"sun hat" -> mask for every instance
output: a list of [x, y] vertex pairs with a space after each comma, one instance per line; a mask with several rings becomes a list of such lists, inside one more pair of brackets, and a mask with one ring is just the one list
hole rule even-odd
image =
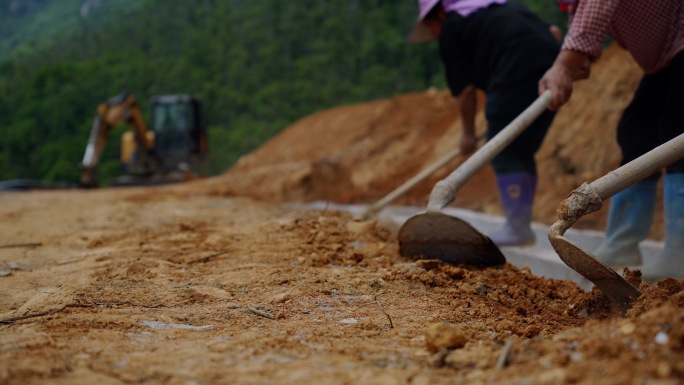
[[429, 41], [435, 38], [434, 37], [430, 30], [422, 22], [432, 9], [438, 4], [440, 0], [418, 0], [419, 10], [419, 16], [415, 26], [409, 36], [409, 40], [413, 43], [421, 43]]

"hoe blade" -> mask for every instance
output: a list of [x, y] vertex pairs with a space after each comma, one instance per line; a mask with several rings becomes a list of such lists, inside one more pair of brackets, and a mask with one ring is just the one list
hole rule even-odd
[[434, 213], [430, 212], [416, 215], [408, 219], [399, 230], [398, 237], [401, 255], [408, 257], [422, 256], [431, 259], [438, 259], [449, 263], [482, 266], [491, 266], [500, 265], [506, 262], [505, 258], [496, 245], [486, 236], [480, 233], [466, 222], [460, 219], [440, 213]]
[[623, 313], [630, 309], [636, 300], [641, 294], [641, 292], [612, 269], [597, 260], [591, 255], [563, 236], [550, 236], [549, 239], [553, 247], [564, 263], [590, 281], [600, 289], [608, 299], [620, 309]]

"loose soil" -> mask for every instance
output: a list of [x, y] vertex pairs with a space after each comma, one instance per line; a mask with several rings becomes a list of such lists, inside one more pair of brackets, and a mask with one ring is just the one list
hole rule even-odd
[[[645, 293], [627, 314], [616, 314], [598, 290], [584, 292], [572, 282], [535, 277], [529, 269], [508, 265], [483, 269], [399, 257], [395, 230], [374, 220], [362, 221], [335, 210], [304, 210], [291, 203], [315, 200], [354, 203], [373, 202], [444, 154], [457, 143], [459, 129], [452, 99], [443, 91], [430, 91], [325, 111], [298, 121], [223, 175], [178, 185], [81, 191], [42, 191], [0, 193], [0, 384], [616, 384], [678, 384], [684, 381], [684, 281], [668, 279], [652, 284], [641, 281], [637, 271], [625, 276]], [[618, 164], [619, 152], [613, 138], [615, 122], [640, 76], [627, 54], [615, 48], [608, 50], [591, 77], [596, 81], [579, 85], [571, 102], [559, 115], [539, 155], [540, 194], [535, 204], [535, 220], [552, 223], [556, 204], [576, 186], [597, 177]], [[453, 205], [493, 213], [500, 212], [490, 169], [486, 168], [464, 187]], [[458, 163], [448, 166], [396, 203], [424, 205], [431, 186]], [[576, 226], [601, 229], [605, 208]]]

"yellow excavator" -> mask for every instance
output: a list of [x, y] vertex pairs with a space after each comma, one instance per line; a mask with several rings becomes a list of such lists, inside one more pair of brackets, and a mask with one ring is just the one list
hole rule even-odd
[[151, 101], [152, 115], [151, 130], [147, 126], [134, 96], [124, 92], [106, 101], [98, 106], [83, 159], [80, 165], [81, 172], [80, 183], [81, 187], [92, 188], [98, 186], [97, 170], [109, 132], [121, 123], [127, 123], [132, 129], [122, 134], [120, 156], [122, 174], [114, 181], [113, 185], [132, 185], [174, 183], [196, 178], [206, 167], [208, 148], [206, 131], [203, 126], [201, 118], [201, 103], [192, 96], [184, 94], [154, 96]]

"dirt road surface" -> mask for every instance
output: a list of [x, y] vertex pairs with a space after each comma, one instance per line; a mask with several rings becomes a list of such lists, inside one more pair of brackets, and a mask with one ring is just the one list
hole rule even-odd
[[[368, 202], [378, 198], [448, 150], [457, 132], [450, 98], [442, 90], [325, 111], [298, 122], [221, 176], [180, 185], [83, 191], [73, 190], [0, 193], [0, 384], [604, 384], [679, 384], [684, 382], [684, 282], [670, 279], [651, 284], [641, 281], [635, 272], [626, 276], [645, 293], [626, 315], [615, 314], [598, 290], [585, 292], [569, 281], [545, 279], [512, 265], [481, 269], [399, 257], [395, 230], [375, 221], [361, 221], [338, 211], [297, 209], [288, 203], [310, 200]], [[561, 116], [540, 154], [540, 196], [535, 207], [536, 220], [553, 221], [553, 208], [575, 184], [599, 175], [620, 159], [608, 134], [597, 127], [611, 128], [639, 75], [622, 52], [613, 50], [604, 57], [606, 69], [597, 68], [592, 76], [625, 73], [622, 81], [576, 90], [575, 116]], [[494, 213], [498, 210], [490, 171], [482, 170], [453, 204]], [[422, 204], [433, 180], [403, 198], [403, 203]], [[601, 228], [600, 215], [583, 226]]]

